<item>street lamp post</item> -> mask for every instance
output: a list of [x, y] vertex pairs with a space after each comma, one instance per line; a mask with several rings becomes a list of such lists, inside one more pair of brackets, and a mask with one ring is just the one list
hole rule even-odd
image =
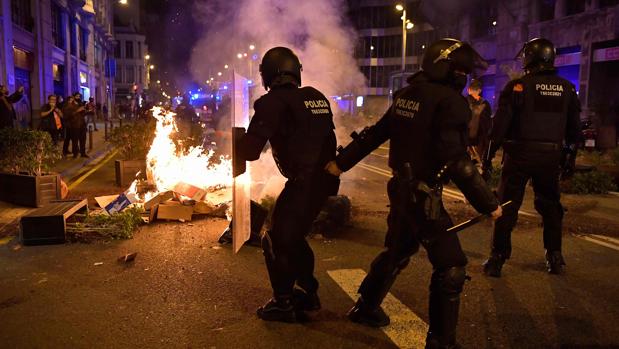
[[402, 52], [401, 69], [404, 73], [406, 69], [406, 60], [407, 38], [407, 29], [411, 29], [415, 26], [411, 21], [407, 19], [407, 13], [405, 7], [401, 4], [396, 4], [396, 10], [402, 12]]
[[406, 68], [406, 46], [407, 40], [406, 19], [406, 10], [403, 6], [399, 5], [402, 9], [402, 40], [402, 49], [401, 68], [402, 72], [405, 72]]

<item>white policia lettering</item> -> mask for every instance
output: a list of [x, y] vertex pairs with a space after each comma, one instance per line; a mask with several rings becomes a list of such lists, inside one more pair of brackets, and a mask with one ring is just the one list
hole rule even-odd
[[395, 105], [396, 109], [395, 110], [396, 115], [398, 115], [409, 118], [413, 118], [420, 108], [420, 102], [412, 100], [402, 99], [400, 98], [396, 100]]
[[563, 86], [559, 84], [536, 84], [536, 91], [538, 91], [541, 96], [558, 96], [558, 97], [562, 96], [562, 92], [564, 91]]
[[325, 100], [312, 100], [308, 101], [304, 101], [304, 103], [306, 108], [311, 110], [311, 113], [315, 115], [326, 114], [330, 114], [329, 105], [327, 101]]

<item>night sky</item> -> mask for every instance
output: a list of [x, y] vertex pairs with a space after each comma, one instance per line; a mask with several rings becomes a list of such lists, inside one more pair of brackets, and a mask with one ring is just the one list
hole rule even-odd
[[153, 78], [174, 84], [180, 87], [190, 82], [190, 74], [188, 65], [191, 55], [191, 51], [200, 33], [202, 25], [195, 22], [192, 10], [194, 0], [141, 0], [144, 17], [144, 28], [153, 63], [157, 66]]

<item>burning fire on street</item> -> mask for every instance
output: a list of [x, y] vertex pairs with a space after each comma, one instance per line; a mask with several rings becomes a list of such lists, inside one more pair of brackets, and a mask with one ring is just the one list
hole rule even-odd
[[[231, 186], [233, 181], [232, 172], [232, 162], [228, 156], [220, 156], [218, 160], [214, 158], [215, 151], [201, 145], [184, 148], [182, 141], [174, 142], [174, 136], [179, 130], [174, 113], [155, 106], [152, 111], [157, 123], [155, 135], [146, 159], [146, 179], [136, 179], [125, 193], [125, 204], [110, 208], [106, 205], [106, 210], [110, 213], [119, 211], [130, 205], [141, 206], [147, 211], [159, 211], [151, 213], [151, 218], [166, 219], [191, 220], [191, 214], [209, 214], [215, 212], [222, 212], [229, 216], [227, 204], [232, 200]], [[124, 199], [122, 195], [113, 204]]]

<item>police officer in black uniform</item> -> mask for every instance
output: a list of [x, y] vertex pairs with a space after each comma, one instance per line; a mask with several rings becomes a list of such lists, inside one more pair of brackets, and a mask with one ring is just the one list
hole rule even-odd
[[376, 327], [388, 325], [390, 320], [380, 306], [400, 271], [405, 268], [421, 244], [427, 251], [434, 270], [431, 279], [429, 312], [430, 325], [426, 343], [427, 348], [452, 348], [456, 346], [455, 331], [458, 317], [459, 299], [466, 277], [465, 268], [467, 261], [456, 235], [445, 231], [453, 224], [441, 201], [441, 190], [444, 181], [451, 179], [462, 191], [474, 208], [483, 213], [498, 216], [502, 213], [498, 201], [479, 174], [467, 153], [468, 125], [471, 115], [468, 103], [461, 93], [467, 82], [467, 76], [475, 67], [485, 62], [469, 44], [453, 39], [442, 39], [429, 46], [424, 56], [421, 71], [409, 79], [409, 85], [395, 94], [393, 104], [383, 117], [374, 125], [362, 131], [326, 168], [334, 175], [349, 169], [386, 141], [390, 140], [389, 163], [394, 175], [387, 186], [390, 203], [385, 249], [372, 263], [369, 273], [359, 288], [360, 298], [348, 314], [352, 321]]
[[[504, 215], [497, 220], [494, 231], [491, 254], [489, 258], [484, 264], [484, 273], [490, 276], [500, 277], [503, 264], [511, 256], [511, 233], [516, 224], [518, 212], [522, 202], [527, 182], [531, 179], [535, 196], [534, 205], [543, 218], [543, 236], [548, 272], [554, 274], [560, 274], [564, 263], [561, 251], [563, 207], [560, 203], [559, 177], [561, 169], [562, 150], [568, 154], [567, 159], [573, 158], [580, 135], [579, 119], [580, 105], [574, 86], [568, 81], [558, 76], [554, 66], [555, 52], [554, 45], [549, 40], [538, 38], [525, 43], [518, 56], [522, 56], [525, 75], [508, 83], [500, 95], [498, 110], [495, 115], [488, 158], [484, 166], [486, 171], [491, 167], [491, 161], [499, 147], [502, 146], [505, 154], [501, 180], [498, 191], [499, 199], [503, 201], [511, 200], [514, 204], [505, 209]], [[569, 168], [564, 165], [563, 170], [569, 172]]]
[[235, 146], [235, 156], [250, 161], [257, 160], [267, 141], [270, 142], [274, 159], [281, 173], [288, 179], [275, 204], [272, 219], [272, 227], [262, 238], [265, 260], [274, 294], [272, 299], [257, 311], [257, 315], [264, 320], [272, 321], [295, 322], [303, 315], [303, 310], [319, 310], [320, 304], [317, 294], [318, 282], [314, 276], [314, 255], [305, 237], [327, 197], [336, 194], [339, 187], [339, 178], [324, 171], [325, 165], [335, 158], [336, 150], [333, 117], [328, 99], [319, 91], [311, 87], [300, 88], [302, 66], [296, 55], [289, 48], [277, 47], [270, 50], [264, 55], [260, 68], [263, 84], [269, 92], [254, 103], [255, 113], [245, 134]]

